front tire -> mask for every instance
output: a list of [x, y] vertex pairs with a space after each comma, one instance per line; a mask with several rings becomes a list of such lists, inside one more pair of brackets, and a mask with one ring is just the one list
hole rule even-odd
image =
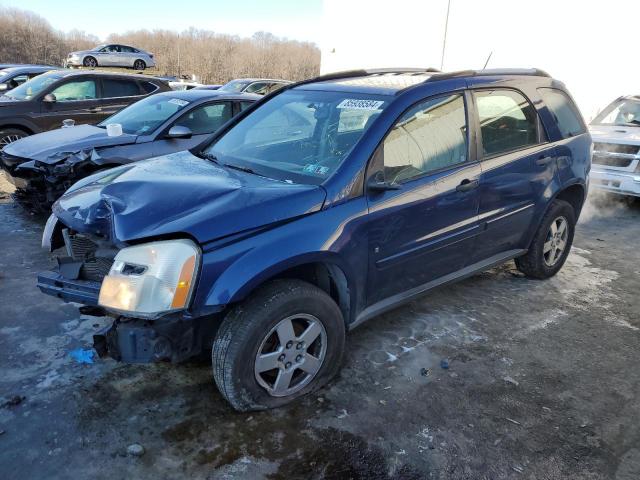
[[340, 310], [334, 301], [322, 290], [308, 283], [297, 280], [276, 280], [267, 284], [229, 312], [218, 330], [212, 349], [212, 365], [214, 379], [221, 393], [237, 411], [260, 410], [282, 406], [325, 385], [339, 370], [345, 345], [345, 324]]
[[139, 59], [134, 62], [133, 67], [136, 70], [145, 70], [146, 68], [146, 64], [143, 60]]
[[90, 68], [94, 68], [98, 66], [98, 62], [97, 61], [94, 57], [89, 56], [85, 58], [84, 57], [83, 64], [84, 66]]
[[537, 279], [545, 279], [554, 276], [562, 267], [570, 251], [574, 236], [576, 219], [574, 209], [568, 202], [561, 200], [554, 200], [545, 214], [535, 234], [527, 254], [515, 260], [516, 266], [519, 270], [529, 277]]
[[0, 151], [6, 146], [15, 141], [28, 136], [29, 134], [23, 130], [12, 128], [5, 129], [0, 129]]

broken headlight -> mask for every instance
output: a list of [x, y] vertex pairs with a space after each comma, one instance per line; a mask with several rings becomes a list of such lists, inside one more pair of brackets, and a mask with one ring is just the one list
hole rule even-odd
[[154, 318], [162, 314], [187, 308], [192, 294], [200, 258], [200, 251], [196, 244], [190, 240], [178, 240], [153, 242], [125, 248], [118, 252], [109, 273], [102, 282], [99, 298], [100, 305], [111, 310], [144, 318]]

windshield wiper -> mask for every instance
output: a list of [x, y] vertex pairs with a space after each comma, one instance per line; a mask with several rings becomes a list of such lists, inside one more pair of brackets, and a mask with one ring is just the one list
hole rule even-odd
[[220, 163], [215, 155], [212, 154], [207, 152], [199, 152], [198, 155], [199, 157], [213, 162], [219, 165], [220, 165]]
[[223, 166], [233, 169], [238, 170], [243, 172], [260, 176], [264, 177], [265, 176], [259, 174], [253, 170], [251, 168], [237, 165], [225, 163]]

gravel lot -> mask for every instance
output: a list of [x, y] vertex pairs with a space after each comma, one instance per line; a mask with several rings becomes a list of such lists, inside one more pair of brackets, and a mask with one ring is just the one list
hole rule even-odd
[[[43, 221], [11, 202], [9, 185], [0, 177], [0, 380], [0, 479], [36, 478], [149, 479], [209, 478], [338, 479], [432, 478], [437, 479], [598, 479], [637, 480], [640, 473], [640, 202], [590, 202], [579, 224], [574, 248], [564, 268], [554, 279], [541, 282], [522, 278], [512, 263], [439, 290], [365, 324], [349, 336], [344, 370], [326, 389], [287, 408], [254, 414], [235, 414], [216, 391], [207, 363], [126, 365], [103, 359], [89, 365], [76, 363], [68, 352], [90, 344], [92, 333], [108, 320], [79, 314], [77, 308], [41, 294], [35, 287], [35, 274], [52, 263], [39, 244]], [[145, 452], [139, 457], [126, 450], [132, 444], [141, 444]], [[16, 405], [4, 403], [15, 396], [26, 397]], [[449, 369], [442, 369], [441, 360], [448, 359]]]

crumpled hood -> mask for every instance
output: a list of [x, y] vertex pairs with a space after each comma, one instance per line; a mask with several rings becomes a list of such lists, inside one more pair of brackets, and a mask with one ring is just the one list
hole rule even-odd
[[640, 127], [615, 126], [603, 125], [592, 125], [589, 129], [594, 142], [607, 142], [628, 144], [635, 145], [640, 145]]
[[80, 125], [67, 128], [62, 128], [26, 137], [10, 144], [3, 149], [10, 155], [38, 161], [49, 164], [54, 164], [65, 158], [70, 154], [85, 150], [90, 150], [101, 147], [131, 144], [136, 142], [137, 136], [128, 134], [112, 137], [108, 136], [105, 128], [88, 125]]
[[180, 152], [97, 173], [82, 180], [70, 188], [53, 206], [54, 213], [64, 224], [77, 231], [107, 235], [116, 243], [162, 235], [186, 233], [202, 244], [229, 235], [279, 222], [320, 210], [325, 200], [325, 191], [321, 186], [291, 184], [221, 167], [207, 160], [200, 159], [187, 152]]

